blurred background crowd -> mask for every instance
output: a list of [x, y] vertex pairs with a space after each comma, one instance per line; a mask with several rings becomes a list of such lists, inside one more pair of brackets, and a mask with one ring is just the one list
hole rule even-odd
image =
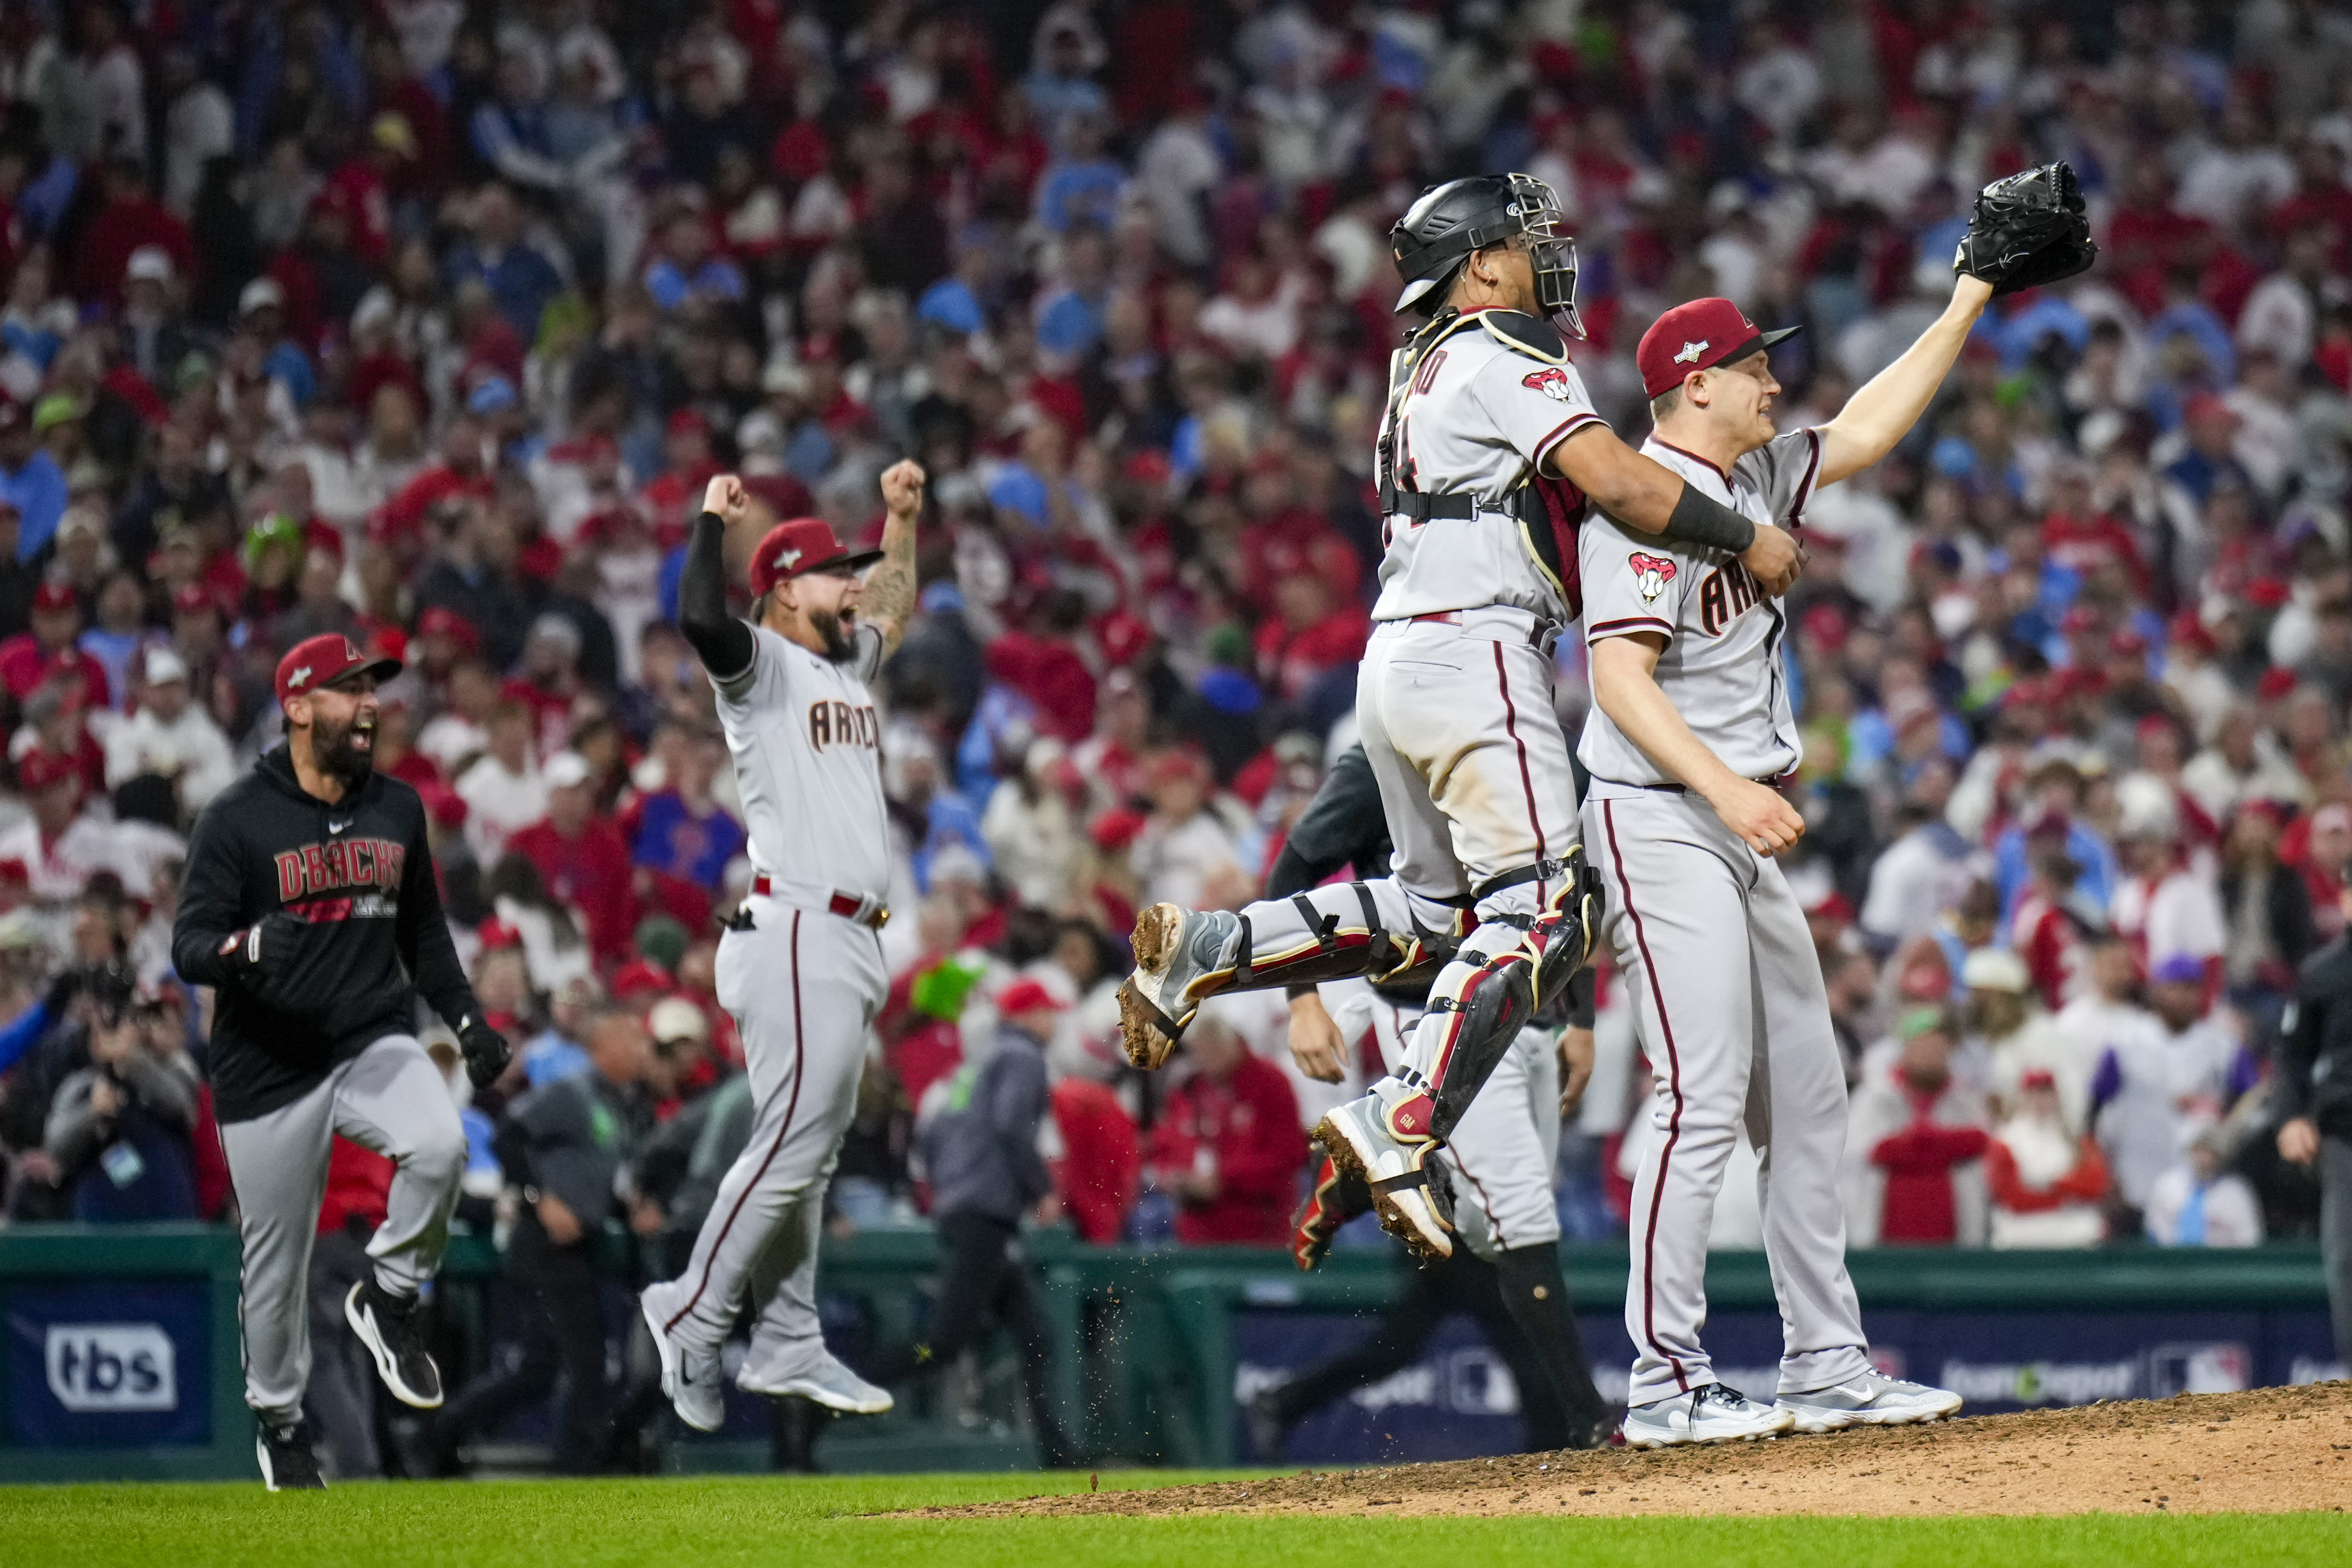
[[[2001, 302], [1898, 454], [1816, 502], [1786, 651], [1805, 727], [1803, 889], [1853, 1079], [1850, 1219], [1857, 1245], [2238, 1245], [2313, 1230], [2315, 1190], [2275, 1156], [2267, 1077], [2295, 965], [2344, 929], [2337, 885], [2351, 850], [2352, 7], [2333, 4], [1307, 0], [617, 4], [617, 0], [57, 0], [0, 16], [0, 1153], [12, 1219], [221, 1217], [228, 1202], [203, 1079], [205, 999], [174, 981], [166, 942], [187, 825], [278, 732], [269, 672], [292, 641], [331, 630], [396, 654], [376, 763], [424, 793], [459, 949], [519, 1065], [468, 1106], [475, 1224], [497, 1224], [503, 1140], [593, 1135], [614, 1171], [575, 1220], [689, 1239], [749, 1103], [732, 1026], [712, 994], [715, 931], [749, 878], [730, 772], [701, 670], [672, 626], [684, 531], [713, 471], [739, 468], [778, 515], [822, 514], [852, 540], [879, 530], [878, 470], [909, 454], [929, 469], [920, 613], [882, 681], [897, 880], [883, 940], [896, 979], [831, 1201], [839, 1226], [920, 1224], [923, 1121], [1013, 1028], [1043, 1037], [1052, 1085], [1039, 1218], [1099, 1242], [1280, 1244], [1318, 1115], [1342, 1093], [1290, 1066], [1280, 996], [1221, 1000], [1158, 1079], [1124, 1069], [1111, 997], [1139, 906], [1245, 901], [1349, 729], [1381, 539], [1367, 481], [1395, 321], [1386, 227], [1425, 184], [1466, 171], [1528, 170], [1560, 193], [1581, 257], [1580, 369], [1622, 434], [1645, 428], [1632, 345], [1663, 308], [1707, 293], [1805, 332], [1773, 351], [1784, 430], [1826, 416], [1939, 310], [1972, 192], [2031, 163], [2072, 161], [2104, 252], [2088, 277]], [[1620, 1234], [1647, 1073], [1605, 974], [1595, 1084], [1563, 1137], [1559, 1204], [1570, 1238]], [[381, 1214], [381, 1162], [341, 1145], [323, 1234]], [[1586, 702], [1580, 646], [1562, 640], [1557, 693], [1572, 735]], [[1717, 1242], [1758, 1246], [1752, 1198], [1727, 1200]], [[614, 1113], [565, 1117], [559, 1090]]]

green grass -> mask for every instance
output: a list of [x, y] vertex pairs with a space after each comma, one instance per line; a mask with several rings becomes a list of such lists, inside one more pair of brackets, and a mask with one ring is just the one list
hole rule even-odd
[[[406, 1568], [476, 1563], [582, 1568], [621, 1563], [888, 1565], [892, 1568], [1093, 1568], [1099, 1564], [1168, 1564], [1181, 1568], [1374, 1568], [1378, 1563], [1421, 1562], [1443, 1568], [1490, 1563], [1656, 1564], [1656, 1568], [1785, 1568], [1815, 1562], [1864, 1568], [2012, 1568], [2024, 1563], [2128, 1563], [2135, 1568], [2243, 1563], [2275, 1568], [2352, 1561], [2352, 1515], [2076, 1516], [2060, 1519], [1751, 1520], [1075, 1518], [950, 1521], [864, 1518], [872, 1512], [1085, 1489], [1087, 1477], [1011, 1475], [349, 1485], [321, 1496], [268, 1496], [257, 1485], [91, 1486], [0, 1489], [0, 1563], [39, 1568], [298, 1564]], [[1131, 1472], [1103, 1477], [1106, 1487], [1155, 1486], [1207, 1476]]]

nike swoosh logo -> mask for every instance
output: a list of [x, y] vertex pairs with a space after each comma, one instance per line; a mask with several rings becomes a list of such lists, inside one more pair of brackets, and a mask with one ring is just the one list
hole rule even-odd
[[348, 823], [332, 822], [329, 824], [331, 834], [339, 834], [345, 830], [350, 825]]

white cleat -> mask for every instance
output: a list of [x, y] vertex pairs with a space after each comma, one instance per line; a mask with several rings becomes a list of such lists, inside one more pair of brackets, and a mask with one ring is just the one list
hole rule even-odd
[[1776, 1405], [1792, 1417], [1798, 1433], [1824, 1434], [1856, 1426], [1894, 1426], [1931, 1422], [1951, 1415], [1960, 1408], [1963, 1398], [1956, 1393], [1885, 1375], [1874, 1370], [1866, 1370], [1844, 1383], [1823, 1389], [1780, 1395]]
[[1118, 991], [1123, 1047], [1132, 1065], [1146, 1071], [1162, 1067], [1203, 1000], [1228, 979], [1238, 958], [1243, 927], [1240, 917], [1227, 910], [1188, 911], [1171, 902], [1150, 905], [1139, 914], [1131, 939], [1138, 965]]
[[641, 1296], [641, 1311], [651, 1332], [660, 1360], [662, 1390], [671, 1400], [679, 1418], [691, 1428], [707, 1433], [718, 1430], [724, 1424], [725, 1411], [720, 1380], [722, 1368], [717, 1356], [698, 1362], [690, 1361], [688, 1353], [666, 1331], [651, 1288]]
[[737, 1386], [746, 1393], [768, 1397], [805, 1399], [831, 1410], [845, 1414], [879, 1415], [893, 1409], [894, 1400], [891, 1393], [863, 1379], [828, 1352], [820, 1349], [814, 1359], [798, 1370], [787, 1373], [766, 1368], [756, 1370], [748, 1360], [736, 1377]]
[[1670, 1398], [1629, 1409], [1622, 1424], [1625, 1444], [1638, 1449], [1689, 1445], [1706, 1445], [1772, 1438], [1790, 1431], [1795, 1424], [1790, 1413], [1774, 1405], [1755, 1402], [1723, 1384], [1712, 1383]]
[[[1404, 1243], [1419, 1262], [1449, 1258], [1453, 1250], [1451, 1220], [1431, 1182], [1427, 1161], [1439, 1146], [1424, 1133], [1433, 1104], [1427, 1095], [1414, 1092], [1392, 1079], [1383, 1079], [1374, 1092], [1334, 1108], [1317, 1124], [1311, 1134], [1340, 1173], [1360, 1180], [1370, 1188], [1383, 1229]], [[1419, 1136], [1398, 1137], [1399, 1123]], [[1383, 1086], [1393, 1086], [1393, 1093], [1383, 1094]]]

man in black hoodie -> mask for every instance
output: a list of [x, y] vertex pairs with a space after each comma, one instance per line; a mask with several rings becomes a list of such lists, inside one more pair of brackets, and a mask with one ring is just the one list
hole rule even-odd
[[304, 1287], [332, 1137], [339, 1133], [396, 1162], [386, 1217], [367, 1247], [375, 1269], [346, 1300], [346, 1317], [395, 1397], [419, 1409], [438, 1406], [443, 1392], [415, 1312], [419, 1289], [436, 1271], [467, 1156], [467, 1140], [441, 1075], [415, 1037], [419, 996], [456, 1029], [475, 1085], [494, 1080], [509, 1060], [508, 1043], [482, 1020], [443, 920], [422, 803], [410, 784], [373, 772], [377, 681], [399, 671], [397, 660], [367, 657], [347, 638], [331, 634], [299, 643], [278, 666], [276, 686], [288, 738], [209, 805], [193, 835], [172, 950], [182, 978], [216, 988], [209, 1066], [221, 1138], [241, 1215], [246, 1398], [261, 1424], [257, 1454], [270, 1490], [322, 1486], [300, 1406], [310, 1364]]

